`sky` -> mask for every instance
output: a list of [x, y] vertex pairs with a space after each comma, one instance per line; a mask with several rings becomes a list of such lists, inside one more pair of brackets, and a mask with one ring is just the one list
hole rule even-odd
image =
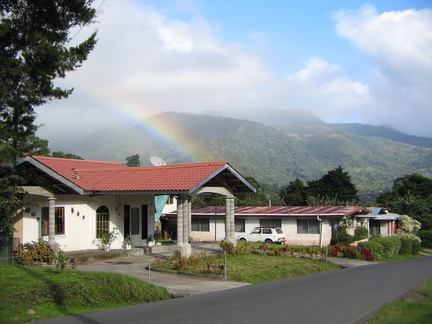
[[279, 109], [289, 114], [292, 109], [309, 112], [328, 123], [362, 123], [374, 125], [384, 125], [411, 135], [432, 137], [432, 0], [357, 1], [321, 0], [299, 1], [275, 0], [95, 0], [93, 5], [100, 11], [96, 23], [80, 30], [74, 30], [71, 45], [79, 43], [97, 28], [99, 43], [82, 66], [56, 82], [60, 87], [74, 88], [74, 92], [68, 99], [52, 101], [36, 109], [37, 123], [41, 125], [37, 135], [50, 141], [80, 137], [102, 129], [114, 127], [122, 123], [143, 120], [160, 112], [171, 111], [201, 114], [209, 112], [246, 119], [256, 113]]

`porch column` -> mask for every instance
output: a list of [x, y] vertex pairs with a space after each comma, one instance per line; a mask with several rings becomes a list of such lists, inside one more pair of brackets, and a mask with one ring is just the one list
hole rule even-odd
[[182, 245], [184, 241], [182, 240], [184, 239], [183, 232], [183, 224], [184, 220], [183, 209], [184, 200], [183, 198], [179, 196], [177, 199], [177, 245], [180, 246]]
[[227, 196], [225, 200], [226, 201], [225, 210], [225, 236], [224, 240], [232, 243], [236, 246], [237, 242], [234, 232], [235, 227], [234, 214], [234, 201], [235, 197], [233, 196]]
[[48, 233], [49, 235], [48, 244], [54, 251], [56, 254], [58, 251], [58, 244], [55, 240], [55, 204], [56, 198], [50, 197], [49, 199], [48, 197], [49, 215], [49, 224]]
[[191, 201], [192, 197], [189, 196], [188, 199], [188, 217], [189, 215], [188, 220], [188, 237], [191, 236], [191, 216], [192, 206]]
[[191, 214], [190, 216], [189, 205], [189, 199], [187, 198], [184, 199], [183, 208], [183, 218], [184, 216], [183, 225], [183, 243], [189, 243], [189, 225]]
[[182, 257], [190, 257], [191, 253], [191, 245], [188, 243], [189, 225], [188, 219], [190, 218], [190, 211], [188, 205], [189, 205], [188, 201], [188, 197], [184, 196], [179, 196], [177, 200], [177, 245], [179, 248]]

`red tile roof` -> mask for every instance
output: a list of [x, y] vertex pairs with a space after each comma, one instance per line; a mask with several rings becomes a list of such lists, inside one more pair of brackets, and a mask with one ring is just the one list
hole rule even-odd
[[118, 163], [68, 159], [45, 157], [31, 157], [35, 160], [47, 167], [54, 172], [86, 191], [107, 192], [136, 191], [156, 192], [161, 191], [188, 191], [201, 184], [225, 169], [228, 164], [224, 161], [218, 162], [210, 162], [146, 167], [132, 168]]
[[[311, 216], [315, 217], [317, 215], [324, 217], [345, 217], [353, 214], [364, 213], [371, 213], [371, 211], [361, 206], [324, 206], [320, 205], [318, 206], [284, 206], [262, 207], [257, 207], [253, 206], [249, 207], [236, 207], [234, 212], [236, 216], [249, 217], [278, 217], [282, 216], [286, 217], [293, 216], [297, 217], [300, 216]], [[198, 216], [200, 215], [211, 216], [215, 214], [215, 212], [220, 215], [225, 215], [225, 206], [219, 207], [210, 206], [208, 207], [194, 208], [191, 214]], [[175, 216], [176, 212], [166, 214], [166, 216], [171, 217]]]

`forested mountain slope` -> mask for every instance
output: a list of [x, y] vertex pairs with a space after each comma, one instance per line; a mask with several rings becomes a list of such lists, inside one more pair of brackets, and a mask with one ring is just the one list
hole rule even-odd
[[359, 135], [325, 123], [303, 125], [284, 123], [279, 123], [276, 128], [252, 121], [221, 117], [167, 112], [146, 121], [145, 125], [165, 125], [166, 131], [172, 137], [164, 137], [164, 129], [159, 128], [159, 135], [141, 123], [97, 133], [73, 145], [63, 145], [54, 149], [76, 154], [88, 159], [108, 160], [125, 163], [127, 155], [140, 154], [141, 166], [150, 165], [150, 156], [159, 156], [164, 158], [168, 164], [216, 160], [227, 160], [240, 172], [246, 176], [252, 176], [261, 182], [283, 186], [298, 178], [304, 181], [316, 180], [328, 171], [340, 166], [350, 174], [362, 197], [371, 196], [391, 187], [394, 179], [407, 174], [418, 173], [428, 176], [432, 176], [432, 148], [414, 145], [378, 137]]

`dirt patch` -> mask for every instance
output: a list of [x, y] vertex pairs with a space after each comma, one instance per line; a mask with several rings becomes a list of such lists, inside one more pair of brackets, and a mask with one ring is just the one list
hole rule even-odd
[[412, 294], [406, 298], [404, 299], [408, 301], [416, 302], [420, 301], [426, 298], [426, 296], [417, 292], [416, 292]]

